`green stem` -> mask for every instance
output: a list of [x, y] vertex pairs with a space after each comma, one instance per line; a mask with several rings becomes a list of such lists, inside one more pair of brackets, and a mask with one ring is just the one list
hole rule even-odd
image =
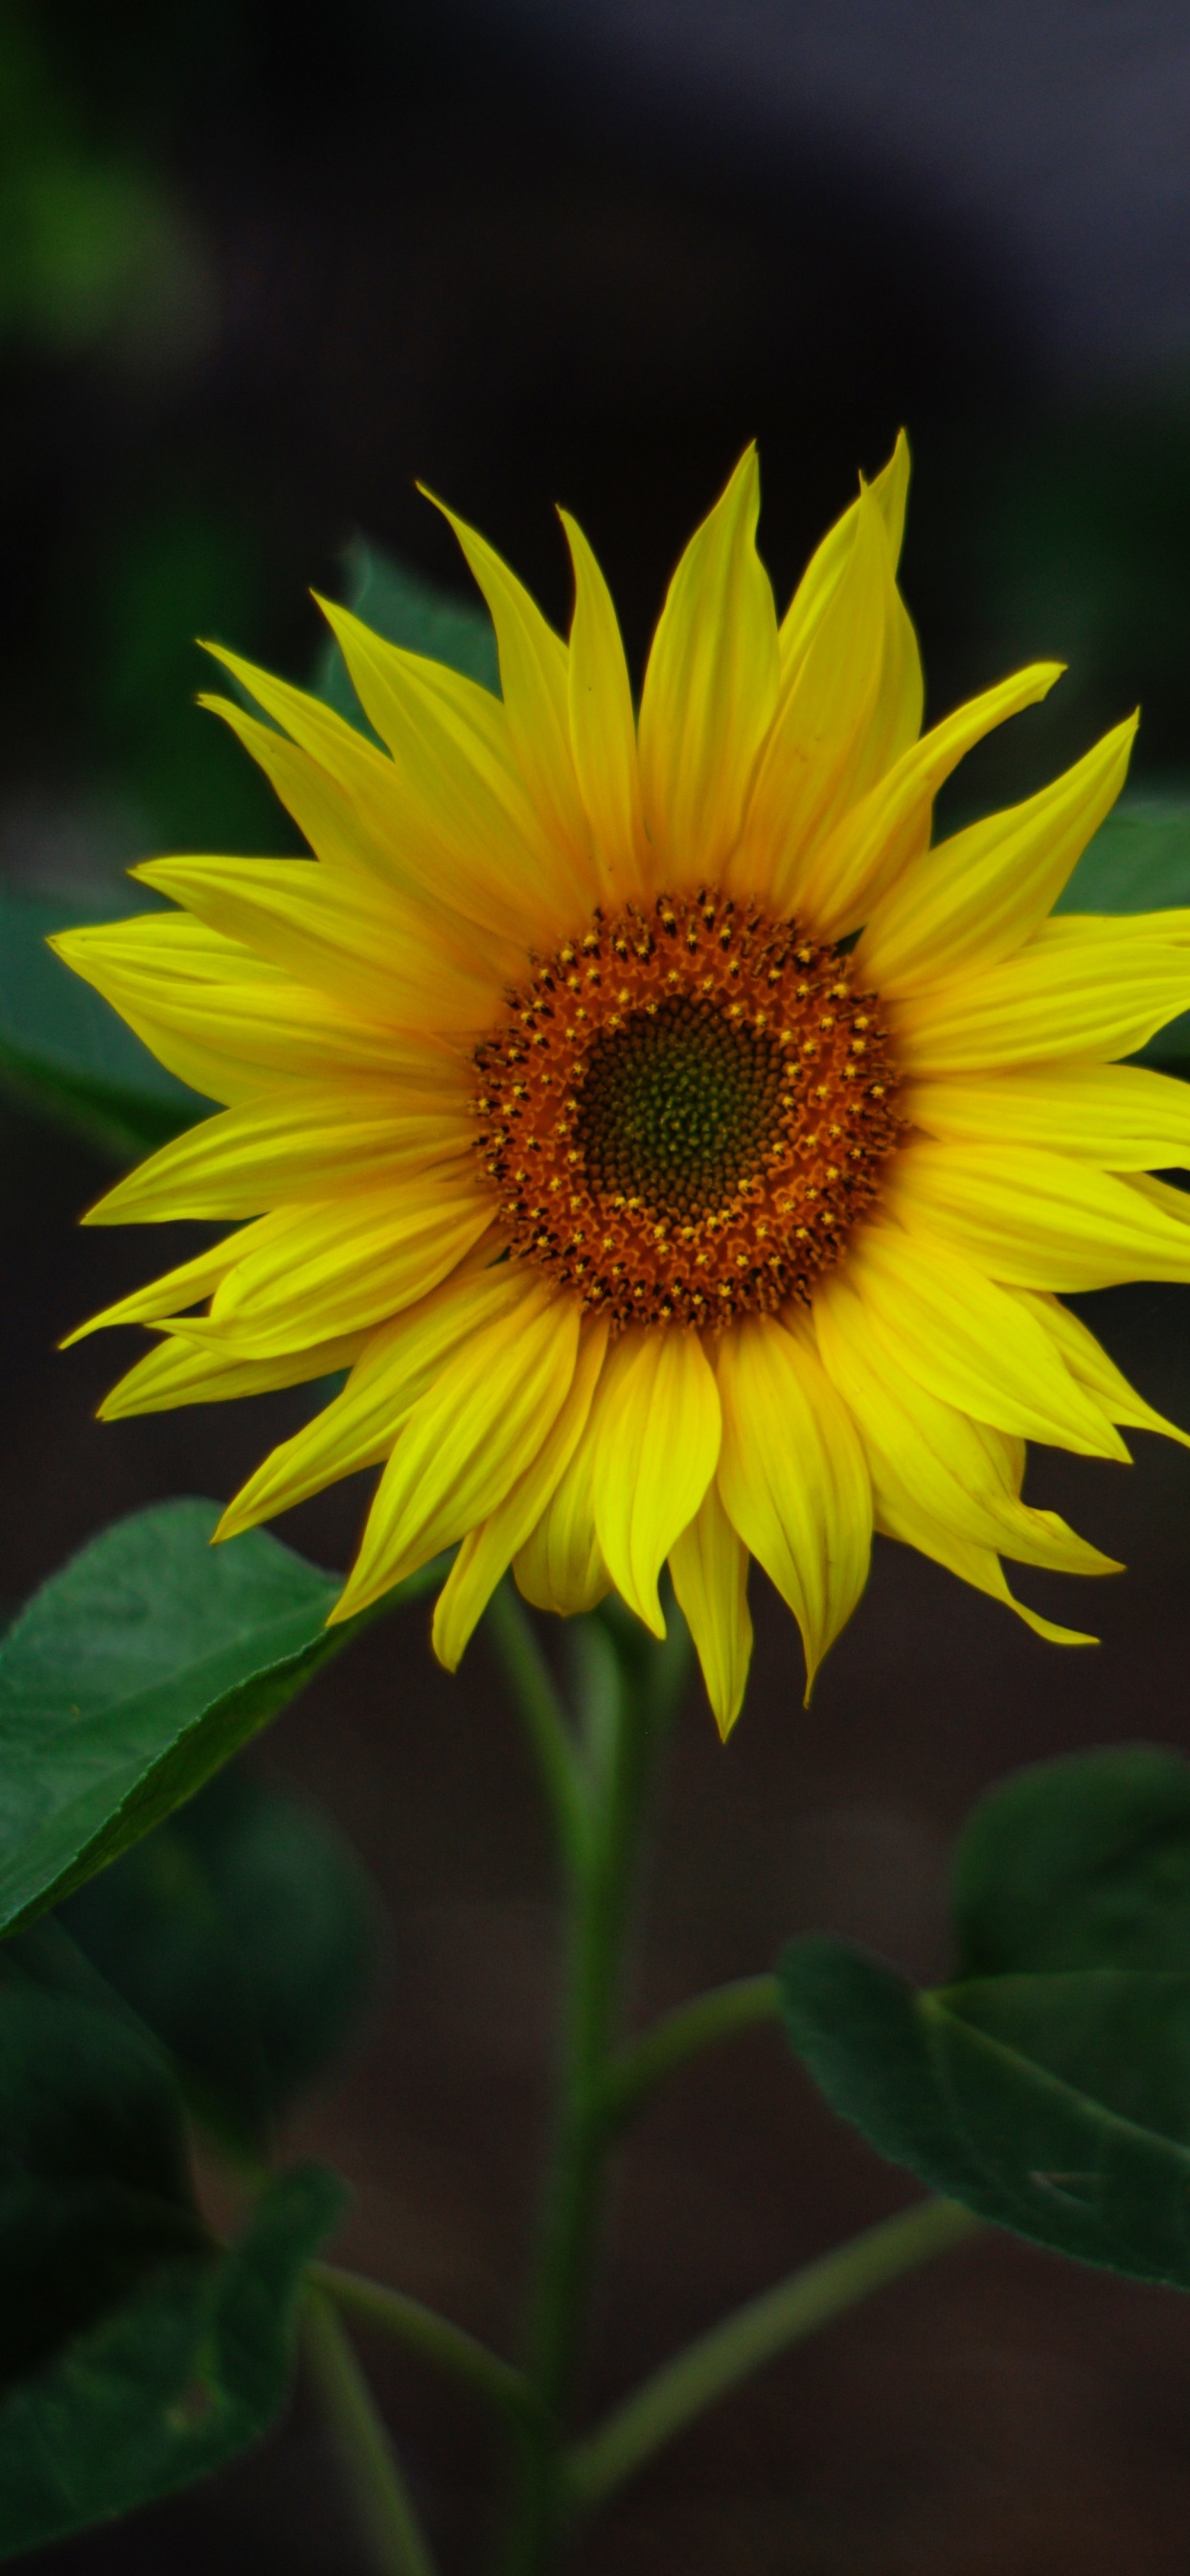
[[356, 2355], [328, 2297], [317, 2287], [309, 2292], [303, 2323], [303, 2347], [369, 2547], [376, 2576], [436, 2576], [436, 2567], [391, 2443]]
[[528, 2375], [540, 2412], [538, 2429], [522, 2443], [519, 2483], [504, 2562], [507, 2576], [540, 2576], [551, 2566], [566, 2516], [562, 2428], [574, 2394], [604, 2197], [609, 2130], [602, 2103], [618, 2019], [625, 1943], [641, 1819], [655, 1750], [680, 1689], [685, 1667], [682, 1622], [675, 1617], [676, 1636], [662, 1655], [632, 1637], [615, 1646], [606, 1626], [589, 1620], [580, 1632], [585, 1668], [581, 1676], [588, 1827], [572, 1886], [563, 2045], [555, 2133], [531, 2311]]
[[580, 1867], [588, 1828], [587, 1803], [581, 1762], [562, 1703], [532, 1625], [509, 1577], [504, 1578], [490, 1602], [487, 1615], [496, 1649], [531, 1742], [554, 1817], [559, 1843], [571, 1876]]
[[308, 2278], [342, 2310], [386, 2334], [445, 2371], [500, 2412], [519, 2421], [536, 2416], [535, 2400], [523, 2374], [476, 2338], [413, 2297], [332, 2264], [315, 2261], [309, 2268]]
[[603, 2502], [653, 2454], [748, 2376], [797, 2342], [915, 2266], [965, 2239], [982, 2224], [971, 2213], [944, 2199], [919, 2205], [871, 2228], [845, 2246], [802, 2269], [729, 2316], [644, 2383], [592, 2434], [571, 2450], [565, 2467], [573, 2506], [586, 2510]]
[[764, 1974], [729, 1982], [674, 2009], [621, 2051], [609, 2067], [603, 2091], [604, 2116], [617, 2129], [634, 2116], [651, 2092], [697, 2053], [779, 2016], [779, 1991], [775, 1977]]

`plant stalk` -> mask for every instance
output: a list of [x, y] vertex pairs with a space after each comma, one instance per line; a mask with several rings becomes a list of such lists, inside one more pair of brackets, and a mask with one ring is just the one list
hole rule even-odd
[[603, 2207], [611, 2131], [604, 2110], [607, 2070], [616, 2043], [627, 1932], [642, 1816], [656, 1750], [684, 1676], [686, 1641], [678, 1618], [665, 1653], [628, 1642], [618, 1651], [605, 1627], [590, 1620], [581, 1632], [585, 1664], [582, 1685], [586, 1830], [572, 1882], [567, 1937], [564, 2024], [554, 2140], [531, 2306], [527, 2376], [540, 2412], [539, 2425], [522, 2440], [518, 2482], [503, 2561], [505, 2576], [543, 2576], [553, 2567], [567, 2515], [563, 2431], [576, 2387]]
[[310, 2288], [303, 2321], [303, 2349], [369, 2549], [376, 2576], [437, 2576], [436, 2566], [388, 2434], [354, 2350], [329, 2298], [320, 2288]]
[[527, 1731], [553, 1817], [559, 1846], [569, 1877], [581, 1868], [588, 1827], [585, 1787], [581, 1761], [564, 1708], [530, 1620], [509, 1576], [505, 1576], [492, 1598], [487, 1613], [491, 1634], [507, 1681]]
[[603, 2502], [663, 2446], [759, 2368], [898, 2277], [978, 2231], [982, 2222], [965, 2209], [947, 2200], [931, 2200], [883, 2221], [847, 2244], [803, 2268], [727, 2317], [645, 2382], [595, 2432], [571, 2449], [565, 2468], [573, 2508], [587, 2511]]
[[470, 2390], [504, 2416], [520, 2420], [537, 2414], [532, 2394], [523, 2373], [465, 2330], [409, 2295], [330, 2263], [316, 2262], [310, 2265], [308, 2279], [331, 2299], [337, 2308], [372, 2326], [430, 2362]]
[[780, 2000], [777, 1979], [769, 1973], [728, 1982], [676, 2007], [621, 2050], [607, 2070], [603, 2098], [605, 2117], [616, 2129], [625, 2126], [659, 2085], [697, 2054], [747, 2030], [779, 2018]]

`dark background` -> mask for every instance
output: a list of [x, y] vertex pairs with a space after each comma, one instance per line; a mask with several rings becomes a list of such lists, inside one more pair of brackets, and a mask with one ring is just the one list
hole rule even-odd
[[[249, 765], [192, 704], [206, 631], [303, 678], [319, 646], [308, 586], [339, 587], [341, 548], [360, 530], [443, 582], [459, 579], [446, 533], [412, 488], [420, 475], [482, 525], [563, 623], [567, 604], [555, 499], [577, 510], [610, 573], [637, 669], [674, 554], [750, 435], [761, 439], [765, 546], [783, 602], [815, 537], [908, 425], [917, 465], [903, 578], [925, 645], [932, 716], [1026, 656], [1058, 653], [1073, 665], [1057, 697], [984, 752], [964, 795], [1017, 794], [1141, 698], [1140, 785], [1190, 774], [1190, 201], [1190, 31], [1160, 2], [940, 8], [921, 0], [653, 0], [267, 6], [267, 0], [0, 1], [0, 867], [18, 884], [93, 881], [150, 850], [290, 846]], [[803, 1714], [793, 1628], [754, 1576], [758, 1653], [745, 1717], [725, 1753], [695, 1691], [670, 1759], [640, 1949], [638, 2010], [770, 1962], [786, 1934], [812, 1924], [854, 1933], [922, 1975], [944, 1972], [948, 1839], [980, 1787], [1020, 1760], [1135, 1735], [1188, 1744], [1190, 1460], [1140, 1437], [1135, 1472], [1041, 1459], [1030, 1484], [1133, 1570], [1090, 1593], [1024, 1577], [1037, 1605], [1104, 1634], [1098, 1653], [1060, 1653], [920, 1560], [879, 1544], [871, 1589]], [[997, 2238], [872, 2303], [720, 2410], [631, 2490], [581, 2553], [582, 2576], [1114, 2576], [1119, 2565], [1185, 2576], [1190, 2508], [1190, 2314], [1181, 2301], [1060, 2265]], [[259, 1759], [334, 1808], [383, 1884], [393, 1920], [391, 1978], [365, 2045], [294, 2140], [341, 2163], [357, 2187], [342, 2252], [503, 2341], [532, 2209], [525, 2167], [539, 2140], [554, 1952], [553, 1880], [535, 1795], [480, 1638], [454, 1683], [434, 1669], [419, 1612], [369, 1638], [276, 1727]], [[908, 2197], [904, 2182], [836, 2126], [768, 2033], [689, 2072], [647, 2120], [625, 2163], [590, 2393], [603, 2403], [723, 2307]], [[5, 1436], [0, 1591], [17, 1600], [104, 1522], [156, 1495], [231, 1492], [298, 1398], [99, 1429], [92, 1406], [123, 1362], [94, 1343], [58, 1359], [57, 1334], [157, 1265], [146, 1237], [73, 1231], [105, 1176], [78, 1148], [4, 1110]], [[38, 2562], [66, 2571], [347, 2571], [357, 2564], [322, 2441], [300, 2402], [291, 2427], [214, 2489]], [[449, 2576], [472, 2567], [491, 2467], [465, 2405], [378, 2353], [409, 2471]], [[1167, 1288], [1086, 1301], [1094, 1323], [1151, 1399], [1190, 1422], [1187, 1293]], [[364, 1499], [351, 1487], [292, 1517], [283, 1534], [326, 1563], [346, 1563]]]

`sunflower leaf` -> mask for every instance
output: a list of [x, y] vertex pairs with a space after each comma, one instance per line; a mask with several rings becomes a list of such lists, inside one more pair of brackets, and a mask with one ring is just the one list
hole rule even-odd
[[919, 1992], [893, 1970], [846, 1943], [816, 1936], [791, 1945], [779, 1969], [789, 2039], [832, 2104], [883, 2154], [982, 2216], [1063, 2254], [1190, 2290], [1190, 1764], [1152, 1748], [1130, 1747], [1040, 1766], [1010, 1780], [980, 1804], [961, 1840], [955, 1870], [955, 1912], [962, 1975], [953, 1985]]
[[[1190, 906], [1190, 797], [1130, 797], [1119, 802], [1098, 828], [1055, 907], [1057, 913], [1076, 912], [1123, 914]], [[1143, 1051], [1143, 1061], [1181, 1065], [1190, 1057], [1190, 1014], [1183, 1014], [1157, 1035]]]
[[967, 1821], [956, 1852], [952, 1896], [961, 1973], [964, 1977], [1105, 1967], [1190, 1972], [1190, 1761], [1166, 1748], [1136, 1744], [1034, 1764], [999, 1784], [980, 1801]]
[[5, 1955], [0, 1980], [0, 2118], [5, 2146], [0, 2182], [0, 2388], [40, 2370], [65, 2342], [119, 2302], [162, 2262], [200, 2257], [210, 2249], [190, 2188], [184, 2148], [181, 2101], [167, 2063], [148, 2035], [77, 1993], [47, 1985], [16, 1943]]
[[[207, 2241], [182, 2251], [159, 2248], [157, 2259], [0, 2397], [0, 2556], [5, 2559], [164, 2497], [219, 2469], [261, 2436], [279, 2412], [290, 2382], [304, 2270], [335, 2222], [345, 2200], [342, 2185], [323, 2168], [305, 2167], [283, 2175], [262, 2195], [240, 2240], [222, 2254]], [[74, 2127], [86, 2126], [92, 2105], [80, 2097]]]
[[[359, 538], [344, 550], [346, 604], [376, 633], [405, 649], [444, 663], [497, 695], [501, 692], [495, 633], [486, 607], [460, 599]], [[373, 732], [363, 715], [338, 644], [331, 639], [320, 656], [313, 684], [315, 692], [351, 723], [369, 734]]]
[[71, 1129], [109, 1158], [124, 1164], [157, 1147], [204, 1115], [210, 1106], [165, 1070], [96, 992], [74, 975], [45, 944], [51, 931], [120, 917], [139, 907], [119, 888], [102, 897], [90, 888], [78, 893], [44, 897], [10, 890], [0, 891], [0, 1082], [16, 1099]]
[[6, 1788], [0, 1820], [0, 1931], [13, 1930], [64, 1897], [189, 1798], [347, 1642], [359, 1623], [323, 1626], [341, 1584], [263, 1532], [247, 1533], [214, 1550], [209, 1543], [219, 1516], [217, 1504], [185, 1498], [137, 1512], [105, 1531], [45, 1584], [0, 1641], [0, 1761]]
[[265, 2144], [290, 2102], [338, 2051], [375, 1980], [383, 1923], [379, 1896], [353, 1851], [328, 1818], [238, 1767], [219, 1774], [193, 1801], [68, 1901], [59, 1920], [91, 1965], [172, 2053], [189, 2099], [217, 2129], [255, 2147]]

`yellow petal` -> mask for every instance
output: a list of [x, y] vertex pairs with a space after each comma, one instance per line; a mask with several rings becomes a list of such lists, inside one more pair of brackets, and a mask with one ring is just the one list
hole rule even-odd
[[[850, 558], [863, 496], [862, 485], [860, 498], [850, 504], [816, 549], [794, 594], [778, 633], [782, 673], [792, 670], [803, 657], [827, 609]], [[868, 487], [883, 515], [894, 572], [901, 549], [910, 470], [908, 442], [903, 431], [898, 436], [893, 456]]]
[[1116, 1570], [1114, 1562], [1076, 1535], [1058, 1515], [1025, 1506], [1008, 1477], [1004, 1452], [957, 1408], [936, 1398], [898, 1368], [872, 1330], [859, 1298], [836, 1274], [815, 1297], [814, 1326], [824, 1366], [855, 1422], [864, 1447], [878, 1508], [886, 1525], [914, 1510], [969, 1544], [1053, 1570], [1088, 1575]]
[[98, 1419], [115, 1420], [201, 1402], [224, 1401], [264, 1393], [337, 1373], [357, 1362], [367, 1337], [357, 1334], [339, 1338], [296, 1353], [262, 1361], [229, 1361], [221, 1351], [198, 1348], [190, 1341], [172, 1337], [158, 1344], [115, 1385], [98, 1409]]
[[1073, 1646], [1093, 1646], [1100, 1642], [1094, 1635], [1069, 1629], [1050, 1621], [1019, 1601], [1011, 1592], [997, 1554], [976, 1545], [932, 1519], [915, 1505], [913, 1498], [903, 1491], [894, 1503], [886, 1505], [883, 1499], [877, 1506], [876, 1526], [886, 1535], [911, 1546], [957, 1575], [959, 1579], [1011, 1609], [1032, 1631], [1049, 1643]]
[[914, 1083], [903, 1093], [901, 1104], [911, 1122], [937, 1138], [954, 1143], [1007, 1143], [1040, 1145], [1117, 1172], [1190, 1166], [1190, 1087], [1179, 1080], [1138, 1066], [1057, 1065], [1011, 1072], [981, 1080], [978, 1076]]
[[497, 636], [502, 690], [511, 739], [525, 784], [542, 825], [581, 865], [590, 853], [590, 833], [574, 767], [569, 726], [567, 648], [547, 622], [531, 596], [489, 544], [444, 504], [434, 501], [452, 527], [490, 611]]
[[180, 1314], [210, 1294], [248, 1252], [277, 1240], [293, 1223], [292, 1211], [278, 1211], [243, 1229], [110, 1306], [73, 1331], [60, 1345], [64, 1350], [97, 1330], [125, 1324], [152, 1323]]
[[758, 1559], [798, 1620], [805, 1652], [808, 1696], [818, 1664], [856, 1606], [867, 1578], [871, 1525], [871, 1499], [867, 1467], [855, 1426], [804, 1335], [766, 1317], [755, 1317], [723, 1334], [716, 1353], [724, 1426], [718, 1485], [729, 1516], [747, 1548]]
[[608, 1325], [597, 1321], [586, 1326], [580, 1336], [571, 1389], [539, 1451], [492, 1515], [465, 1535], [436, 1607], [432, 1633], [434, 1651], [447, 1670], [455, 1671], [475, 1627], [507, 1567], [537, 1525], [574, 1456], [585, 1429], [607, 1345]]
[[285, 1232], [274, 1239], [257, 1239], [215, 1290], [210, 1319], [186, 1327], [197, 1341], [226, 1347], [230, 1356], [266, 1357], [380, 1323], [429, 1293], [451, 1273], [490, 1225], [491, 1210], [471, 1178], [436, 1173], [404, 1183], [399, 1191], [361, 1192], [343, 1200], [287, 1214]]
[[690, 1627], [709, 1700], [722, 1740], [726, 1741], [742, 1708], [754, 1634], [747, 1601], [748, 1553], [726, 1513], [714, 1479], [695, 1518], [680, 1535], [669, 1555], [676, 1597]]
[[867, 1228], [852, 1245], [846, 1266], [877, 1344], [912, 1378], [937, 1397], [1005, 1431], [1088, 1455], [1125, 1458], [1127, 1453], [1102, 1411], [1072, 1380], [1049, 1335], [1007, 1290], [999, 1287], [950, 1245], [887, 1225]]
[[503, 990], [498, 974], [452, 952], [422, 908], [361, 875], [339, 876], [314, 861], [193, 856], [147, 861], [132, 873], [219, 930], [365, 1017], [403, 1027], [482, 1031], [497, 1013]]
[[[445, 841], [433, 831], [437, 808], [425, 815], [414, 786], [381, 751], [329, 710], [311, 722], [304, 713], [318, 703], [233, 656], [221, 655], [259, 699], [283, 713], [300, 739], [293, 740], [217, 694], [201, 693], [198, 703], [226, 723], [262, 770], [322, 864], [363, 902], [384, 892], [410, 917], [480, 969], [489, 956], [506, 978], [516, 972], [518, 922], [509, 905], [501, 922], [480, 922], [469, 864], [476, 845], [464, 832]], [[503, 836], [514, 898], [522, 872], [517, 862], [522, 845], [506, 826]], [[466, 761], [456, 756], [456, 786], [466, 784]], [[519, 807], [531, 825], [531, 812], [522, 793]]]
[[123, 922], [57, 934], [49, 943], [71, 968], [103, 994], [166, 1066], [204, 1096], [229, 1103], [258, 1095], [271, 1074], [330, 1080], [341, 1074], [384, 1075], [433, 1090], [460, 1084], [459, 1058], [431, 1036], [420, 1037], [366, 1020], [187, 914], [160, 912]]
[[628, 671], [614, 605], [605, 578], [581, 529], [566, 511], [561, 511], [575, 576], [575, 604], [570, 640], [568, 693], [570, 734], [574, 762], [607, 892], [619, 904], [640, 891], [647, 879], [648, 855], [644, 831], [635, 727]]
[[341, 647], [360, 702], [390, 751], [400, 806], [399, 830], [389, 833], [380, 854], [394, 882], [415, 884], [425, 898], [447, 902], [481, 925], [503, 952], [511, 936], [524, 948], [555, 928], [560, 936], [574, 927], [576, 891], [573, 866], [540, 821], [517, 764], [506, 706], [475, 682], [378, 637], [345, 609], [319, 601]]
[[471, 1338], [447, 1365], [414, 1409], [397, 1442], [380, 1483], [348, 1583], [331, 1616], [334, 1622], [352, 1616], [493, 1513], [535, 1457], [567, 1399], [575, 1371], [582, 1308], [569, 1294], [551, 1298], [535, 1286], [526, 1289], [517, 1308]]
[[985, 818], [910, 862], [869, 918], [856, 952], [855, 971], [861, 982], [897, 995], [924, 990], [977, 969], [983, 974], [1021, 947], [1048, 915], [1087, 844], [1121, 791], [1138, 718], [1134, 717], [1103, 738], [1080, 762], [1023, 804]]
[[886, 1194], [886, 1205], [912, 1235], [946, 1240], [1003, 1285], [1074, 1292], [1138, 1279], [1190, 1280], [1190, 1230], [1123, 1180], [1062, 1156], [1029, 1147], [955, 1146], [923, 1140], [904, 1149]]
[[606, 1370], [597, 1385], [587, 1426], [570, 1463], [539, 1520], [514, 1558], [513, 1573], [522, 1596], [540, 1609], [567, 1616], [591, 1611], [613, 1587], [596, 1535], [594, 1511], [594, 1475], [600, 1395], [606, 1383]]
[[594, 1486], [595, 1524], [603, 1556], [621, 1596], [656, 1636], [665, 1636], [665, 1624], [657, 1590], [659, 1573], [680, 1533], [697, 1513], [715, 1469], [720, 1439], [720, 1403], [713, 1374], [697, 1336], [678, 1330], [631, 1328], [615, 1346], [608, 1362], [597, 1423]]
[[1127, 1055], [1145, 1044], [1169, 1019], [1190, 1006], [1190, 956], [1177, 931], [1180, 914], [1172, 914], [1168, 933], [1156, 935], [1149, 926], [1156, 916], [1142, 916], [1142, 926], [1078, 915], [1049, 921], [1012, 959], [933, 991], [890, 1002], [887, 1015], [901, 1066], [910, 1077], [931, 1078], [1075, 1058], [1102, 1059]]
[[639, 734], [642, 793], [657, 885], [674, 894], [719, 877], [739, 835], [756, 762], [776, 708], [778, 684], [777, 627], [769, 579], [755, 550], [759, 489], [755, 449], [748, 449], [713, 511], [692, 538], [674, 575], [651, 650], [641, 704]]
[[1112, 1422], [1155, 1432], [1190, 1448], [1190, 1435], [1154, 1410], [1128, 1382], [1087, 1326], [1055, 1297], [1018, 1290], [1012, 1292], [1019, 1302], [1036, 1316], [1051, 1335], [1076, 1381], [1085, 1386]]
[[895, 734], [900, 708], [898, 683], [890, 716], [886, 688], [889, 636], [896, 633], [897, 595], [886, 530], [877, 501], [865, 490], [858, 506], [850, 555], [803, 657], [783, 675], [780, 701], [761, 759], [730, 883], [762, 893], [779, 913], [797, 912], [801, 887], [814, 852], [840, 815], [905, 745]]
[[933, 799], [968, 750], [1005, 719], [1045, 696], [1061, 672], [1061, 664], [1034, 664], [966, 704], [903, 752], [892, 768], [841, 819], [804, 870], [798, 896], [806, 918], [824, 937], [839, 938], [853, 932], [910, 859], [928, 846]]
[[219, 1526], [220, 1537], [232, 1536], [297, 1505], [334, 1481], [385, 1460], [414, 1407], [433, 1385], [447, 1362], [499, 1318], [518, 1309], [525, 1295], [525, 1276], [502, 1264], [500, 1268], [449, 1280], [424, 1300], [370, 1336], [345, 1388], [308, 1423], [270, 1453], [230, 1503]]
[[466, 1157], [474, 1146], [474, 1125], [463, 1106], [410, 1108], [390, 1085], [344, 1083], [327, 1092], [305, 1084], [225, 1112], [172, 1141], [116, 1185], [82, 1220], [91, 1224], [256, 1216], [279, 1204], [305, 1200], [324, 1202], [352, 1191], [396, 1183]]

